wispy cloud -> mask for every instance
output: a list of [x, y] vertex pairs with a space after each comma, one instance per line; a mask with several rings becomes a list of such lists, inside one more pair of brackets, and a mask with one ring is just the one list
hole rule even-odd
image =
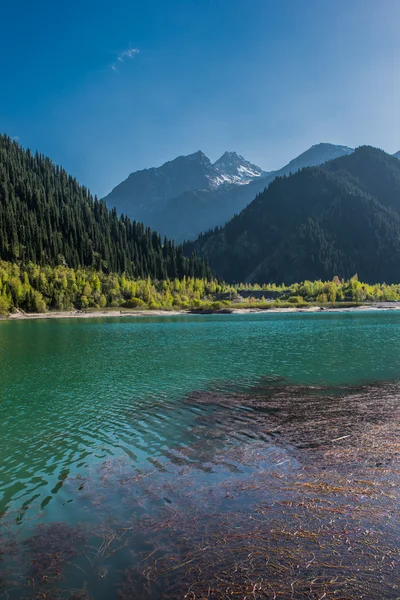
[[117, 64], [115, 63], [118, 62], [123, 63], [127, 60], [133, 59], [140, 51], [139, 49], [131, 47], [128, 47], [128, 48], [121, 52], [117, 57], [116, 62], [115, 62], [111, 64], [111, 69], [114, 71], [118, 71]]
[[14, 141], [19, 141], [20, 139], [20, 137], [18, 136], [13, 136], [10, 138]]
[[123, 60], [125, 58], [131, 58], [135, 56], [135, 55], [139, 53], [139, 49], [135, 48], [128, 48], [120, 54], [118, 58], [119, 60]]

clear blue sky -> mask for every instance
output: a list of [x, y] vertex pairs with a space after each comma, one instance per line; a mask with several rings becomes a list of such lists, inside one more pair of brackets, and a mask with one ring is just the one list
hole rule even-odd
[[3, 2], [1, 13], [2, 29], [0, 40], [0, 131], [19, 138], [21, 145], [47, 154], [101, 197], [134, 170], [160, 164], [179, 155], [202, 149], [213, 160], [226, 149], [239, 152], [268, 171], [279, 167], [314, 143], [325, 141], [353, 146], [369, 143], [393, 153], [400, 149], [400, 0], [115, 0], [111, 2], [84, 0], [21, 2]]

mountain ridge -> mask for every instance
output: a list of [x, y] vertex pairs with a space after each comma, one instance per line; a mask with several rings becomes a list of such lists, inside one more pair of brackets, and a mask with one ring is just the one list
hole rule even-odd
[[357, 272], [363, 280], [395, 282], [400, 278], [400, 164], [396, 158], [374, 148], [364, 146], [347, 155], [328, 162], [321, 166], [307, 167], [293, 174], [278, 177], [241, 212], [223, 227], [200, 236], [195, 242], [186, 244], [186, 250], [194, 250], [207, 259], [220, 276], [229, 281], [289, 283], [306, 279], [330, 279], [335, 275], [347, 278]]
[[162, 234], [179, 241], [196, 238], [200, 233], [216, 226], [222, 225], [245, 207], [278, 176], [340, 156], [351, 153], [354, 149], [327, 143], [321, 143], [313, 146], [278, 170], [267, 173], [235, 152], [226, 152], [213, 164], [201, 150], [188, 156], [181, 156], [158, 167], [135, 172], [113, 189], [104, 200], [110, 205], [116, 205], [118, 213], [126, 213], [133, 219], [141, 220]]

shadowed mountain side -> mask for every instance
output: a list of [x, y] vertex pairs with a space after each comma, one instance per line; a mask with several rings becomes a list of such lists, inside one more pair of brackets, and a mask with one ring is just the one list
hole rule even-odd
[[152, 216], [152, 226], [163, 235], [171, 235], [176, 240], [195, 239], [199, 232], [204, 231], [227, 222], [233, 214], [241, 212], [254, 198], [262, 183], [259, 181], [242, 186], [230, 185], [224, 185], [214, 191], [206, 190], [201, 190], [190, 192], [186, 192], [176, 198], [170, 199], [165, 207], [158, 213]]
[[271, 281], [288, 283], [305, 279], [331, 278], [335, 275], [348, 277], [356, 273], [364, 280], [393, 282], [399, 280], [400, 241], [400, 161], [382, 151], [369, 147], [361, 147], [348, 156], [339, 158], [321, 167], [308, 168], [288, 177], [279, 177], [246, 208], [222, 228], [199, 237], [195, 243], [186, 245], [187, 252], [194, 249], [208, 258], [218, 273], [228, 281], [243, 281], [260, 282]]
[[159, 167], [133, 173], [105, 198], [109, 206], [116, 206], [118, 212], [123, 212], [137, 220], [142, 220], [162, 235], [166, 235], [178, 241], [195, 238], [199, 233], [224, 224], [244, 208], [278, 176], [295, 172], [303, 167], [317, 165], [331, 159], [352, 153], [353, 149], [344, 146], [323, 143], [313, 146], [279, 170], [267, 173], [234, 152], [227, 152], [213, 164], [209, 160], [201, 151], [185, 157], [180, 157]]

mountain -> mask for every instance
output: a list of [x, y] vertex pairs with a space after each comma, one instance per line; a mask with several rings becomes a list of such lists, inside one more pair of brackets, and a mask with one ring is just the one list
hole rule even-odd
[[105, 199], [109, 206], [116, 206], [118, 212], [127, 214], [136, 219], [146, 220], [147, 224], [152, 225], [158, 213], [166, 207], [169, 200], [178, 197], [183, 193], [194, 192], [201, 190], [216, 190], [219, 186], [229, 183], [239, 184], [243, 185], [261, 176], [263, 172], [260, 168], [250, 163], [242, 157], [233, 152], [227, 152], [213, 164], [203, 152], [199, 151], [187, 156], [181, 156], [164, 164], [160, 167], [147, 169], [132, 173], [127, 179], [113, 189]]
[[266, 173], [235, 152], [225, 152], [214, 164], [201, 152], [178, 158], [159, 167], [133, 173], [113, 190], [105, 199], [109, 206], [116, 206], [118, 212], [143, 221], [161, 233], [179, 241], [196, 238], [198, 234], [216, 226], [222, 225], [245, 207], [277, 176], [296, 171], [300, 168], [322, 163], [333, 158], [351, 153], [353, 149], [344, 146], [322, 143], [312, 147], [278, 171]]
[[355, 149], [345, 146], [326, 143], [320, 143], [315, 145], [314, 145], [291, 161], [282, 169], [274, 173], [275, 176], [291, 173], [293, 173], [305, 167], [317, 166], [331, 160], [352, 154]]
[[96, 268], [105, 272], [125, 273], [134, 276], [163, 279], [195, 274], [201, 276], [210, 274], [205, 263], [192, 257], [188, 260], [183, 254], [183, 248], [167, 240], [162, 243], [160, 236], [138, 222], [133, 222], [127, 217], [118, 217], [115, 209], [108, 210], [105, 203], [92, 196], [88, 190], [47, 158], [37, 153], [33, 155], [4, 135], [0, 135], [0, 259], [25, 264], [32, 262], [42, 266], [63, 264], [75, 268], [83, 266]]
[[[151, 221], [151, 213], [164, 204], [170, 198], [175, 197], [186, 191], [202, 189], [209, 189], [216, 186], [217, 173], [210, 160], [200, 151], [188, 156], [181, 156], [172, 161], [165, 163], [161, 167], [142, 170], [130, 174], [128, 178], [113, 189], [105, 199], [109, 206], [115, 206], [118, 212], [127, 214], [138, 221], [147, 216]], [[149, 220], [146, 224], [150, 224]]]
[[219, 275], [229, 281], [268, 282], [289, 283], [306, 279], [331, 279], [336, 275], [347, 278], [357, 273], [363, 281], [372, 282], [378, 281], [397, 282], [400, 278], [400, 162], [394, 157], [372, 147], [363, 147], [318, 167], [305, 168], [292, 175], [278, 177], [241, 212], [223, 227], [200, 236], [196, 242], [185, 244], [186, 251], [196, 251], [208, 259]]
[[400, 159], [400, 151], [396, 152], [393, 156], [399, 159]]
[[217, 178], [219, 184], [224, 183], [229, 183], [241, 185], [246, 184], [264, 175], [263, 171], [257, 166], [251, 163], [235, 152], [225, 152], [213, 165], [220, 175]]

